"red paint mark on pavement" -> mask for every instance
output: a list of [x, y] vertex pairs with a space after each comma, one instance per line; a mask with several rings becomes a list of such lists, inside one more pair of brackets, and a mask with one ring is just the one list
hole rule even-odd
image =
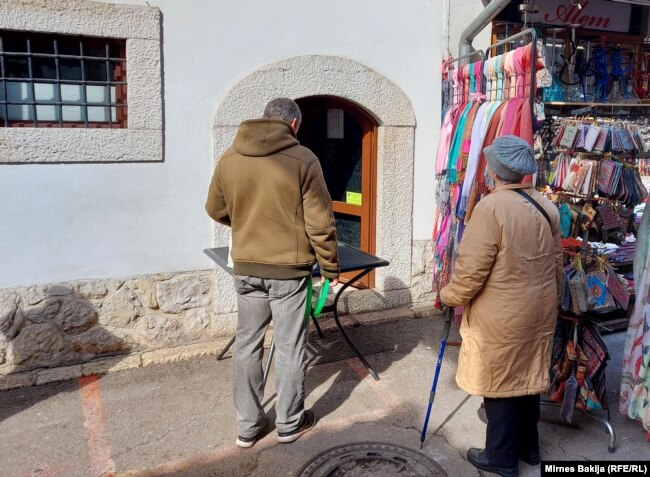
[[102, 406], [99, 380], [99, 376], [87, 376], [79, 379], [79, 391], [81, 398], [82, 410], [84, 417], [84, 424], [88, 446], [89, 462], [89, 469], [92, 475], [100, 475], [109, 476], [115, 472], [115, 465], [111, 456], [111, 450], [106, 421], [106, 416]]

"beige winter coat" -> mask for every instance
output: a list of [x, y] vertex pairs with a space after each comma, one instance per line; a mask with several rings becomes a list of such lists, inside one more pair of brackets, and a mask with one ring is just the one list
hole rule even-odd
[[[456, 381], [460, 388], [471, 394], [487, 397], [510, 397], [543, 393], [548, 389], [552, 341], [557, 317], [558, 298], [562, 281], [562, 250], [558, 211], [554, 205], [529, 186], [514, 184], [499, 188], [478, 203], [465, 231], [458, 250], [458, 255], [450, 284], [440, 291], [441, 302], [449, 306], [465, 306], [460, 331], [462, 338]], [[512, 189], [521, 188], [542, 206], [551, 219], [551, 228], [539, 210]]]

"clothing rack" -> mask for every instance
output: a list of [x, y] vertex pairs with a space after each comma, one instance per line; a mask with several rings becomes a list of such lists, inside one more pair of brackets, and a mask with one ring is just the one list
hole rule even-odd
[[628, 118], [632, 120], [639, 118], [648, 117], [650, 110], [650, 104], [622, 103], [585, 103], [563, 102], [545, 102], [545, 111], [548, 116], [556, 116], [561, 117], [591, 115], [615, 117], [615, 118], [624, 119]]
[[[521, 81], [521, 70], [515, 72], [516, 68], [510, 67], [510, 74], [506, 73], [506, 67], [497, 71], [496, 82], [493, 77], [484, 82], [491, 88], [485, 90], [489, 98], [494, 98], [495, 93], [499, 95], [499, 99], [512, 98], [513, 84], [518, 97], [530, 101], [531, 114], [535, 111], [537, 60], [537, 41], [538, 35], [536, 29], [528, 29], [504, 39], [492, 45], [486, 49], [486, 72], [491, 68], [496, 69], [498, 65], [489, 65], [492, 59], [515, 48], [522, 47], [530, 43], [530, 61], [529, 70], [524, 72], [524, 92], [523, 96], [521, 85], [517, 85], [517, 80]], [[604, 425], [609, 436], [608, 452], [613, 453], [616, 447], [616, 439], [615, 432], [610, 423], [609, 406], [606, 402], [606, 415], [602, 417], [582, 410], [582, 413]], [[558, 191], [552, 192], [566, 199], [596, 200], [600, 202], [614, 203], [614, 200], [606, 198], [596, 198]], [[588, 248], [589, 229], [584, 231], [583, 243], [579, 255], [585, 259], [590, 253]], [[540, 404], [555, 407], [561, 407], [558, 403], [543, 399]], [[527, 98], [525, 91], [526, 87], [528, 91]], [[592, 112], [591, 109], [584, 112]]]
[[568, 191], [561, 191], [559, 190], [550, 192], [549, 195], [553, 195], [560, 196], [564, 197], [568, 199], [572, 199], [583, 200], [591, 202], [608, 203], [618, 205], [623, 204], [623, 200], [604, 197], [596, 197], [580, 194], [573, 193]]
[[[534, 111], [534, 105], [536, 94], [536, 75], [537, 53], [537, 34], [536, 30], [531, 28], [522, 31], [516, 34], [506, 38], [486, 48], [486, 62], [489, 63], [491, 59], [497, 58], [510, 50], [500, 53], [499, 48], [506, 49], [514, 45], [518, 48], [531, 43], [531, 55], [530, 70], [523, 73], [525, 82], [524, 87], [528, 87], [528, 98], [530, 102], [531, 111]], [[494, 94], [499, 94], [501, 100], [505, 97], [511, 98], [510, 94], [513, 88], [517, 89], [516, 85], [517, 79], [520, 74], [515, 73], [507, 74], [502, 67], [496, 68], [496, 81], [490, 79], [485, 81], [486, 87], [485, 94], [494, 99]], [[490, 88], [486, 88], [489, 82]]]
[[449, 59], [446, 63], [459, 63], [459, 66], [462, 66], [459, 62], [478, 56], [480, 60], [484, 60], [485, 58], [485, 52], [482, 50], [474, 50], [474, 51], [464, 55], [454, 58]]
[[[452, 100], [451, 104], [456, 105], [469, 102], [469, 95], [473, 92], [483, 93], [483, 89], [485, 84], [485, 79], [481, 72], [478, 91], [472, 91], [472, 85], [476, 86], [476, 77], [468, 75], [468, 66], [478, 62], [483, 62], [485, 57], [483, 50], [477, 50], [468, 54], [447, 60], [444, 64], [448, 67], [447, 74], [452, 75], [452, 79], [454, 86], [452, 90]], [[467, 60], [477, 57], [478, 61], [466, 63]], [[458, 64], [456, 67], [453, 66], [454, 62]]]

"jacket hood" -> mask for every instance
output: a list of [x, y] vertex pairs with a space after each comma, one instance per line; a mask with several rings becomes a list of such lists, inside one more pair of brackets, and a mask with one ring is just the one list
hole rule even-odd
[[292, 127], [287, 123], [281, 120], [271, 119], [259, 119], [249, 120], [242, 122], [236, 136], [233, 146], [237, 153], [246, 156], [260, 157], [270, 155], [299, 144]]

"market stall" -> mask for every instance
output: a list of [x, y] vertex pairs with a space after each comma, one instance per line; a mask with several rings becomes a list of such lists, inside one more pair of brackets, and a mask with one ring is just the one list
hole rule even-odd
[[[463, 230], [477, 202], [488, 192], [484, 178], [485, 158], [481, 151], [497, 137], [509, 134], [520, 136], [534, 146], [538, 162], [538, 174], [527, 179], [557, 205], [561, 219], [565, 268], [550, 375], [552, 384], [548, 399], [559, 407], [561, 416], [571, 423], [576, 409], [604, 423], [609, 434], [609, 452], [615, 451], [615, 434], [609, 422], [605, 369], [609, 355], [600, 333], [627, 328], [635, 303], [633, 263], [644, 203], [648, 199], [647, 181], [650, 153], [650, 90], [648, 86], [650, 50], [648, 41], [639, 33], [642, 27], [631, 22], [632, 11], [639, 13], [641, 7], [625, 5], [629, 14], [625, 33], [593, 29], [606, 23], [582, 10], [589, 2], [571, 1], [561, 15], [529, 15], [529, 26], [501, 20], [493, 24], [493, 44], [483, 52], [443, 63], [444, 123], [436, 161], [438, 210], [434, 228], [435, 254], [434, 290], [440, 290], [451, 277], [455, 254], [448, 251], [462, 240]], [[525, 6], [518, 10], [533, 13], [527, 2], [514, 2]], [[626, 22], [617, 16], [617, 26]], [[456, 310], [457, 322], [462, 310]]]

